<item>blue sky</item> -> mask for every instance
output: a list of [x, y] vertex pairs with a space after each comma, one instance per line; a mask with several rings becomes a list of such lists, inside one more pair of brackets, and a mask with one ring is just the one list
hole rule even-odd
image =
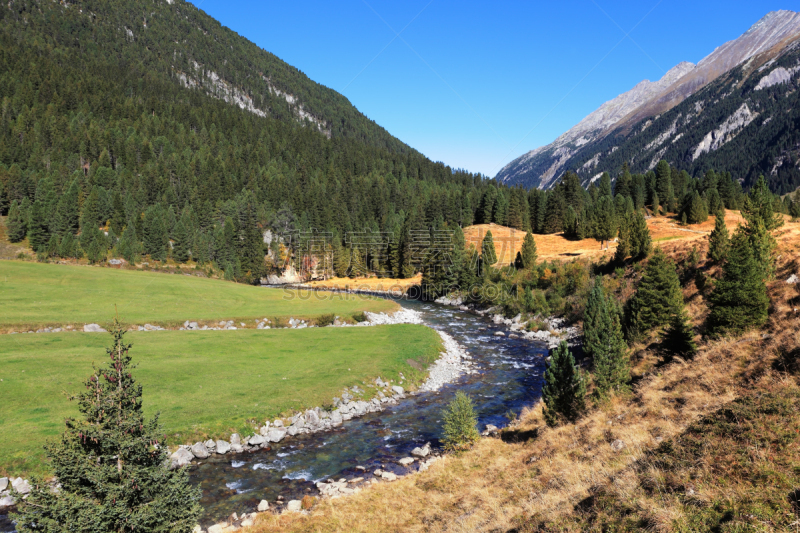
[[697, 62], [722, 43], [739, 36], [769, 11], [781, 9], [800, 10], [800, 2], [717, 0], [646, 0], [642, 1], [570, 0], [547, 2], [416, 0], [395, 1], [375, 0], [308, 1], [194, 0], [194, 4], [233, 30], [303, 71], [312, 79], [344, 94], [360, 111], [433, 160], [492, 176], [513, 158], [553, 140], [603, 103], [645, 79], [656, 80], [680, 61]]

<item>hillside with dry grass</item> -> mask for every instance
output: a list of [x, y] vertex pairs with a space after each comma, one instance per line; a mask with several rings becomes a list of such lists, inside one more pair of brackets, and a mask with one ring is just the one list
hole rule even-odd
[[[578, 258], [596, 259], [605, 255], [612, 256], [617, 246], [616, 242], [604, 243], [602, 247], [600, 241], [594, 239], [572, 240], [565, 238], [562, 232], [557, 234], [534, 234], [539, 260], [567, 260]], [[481, 224], [467, 227], [463, 230], [467, 243], [480, 249], [482, 241], [487, 231], [491, 230], [499, 265], [513, 263], [517, 254], [521, 249], [526, 232], [495, 224]], [[694, 241], [705, 238], [710, 234], [714, 226], [714, 217], [709, 217], [704, 223], [682, 226], [674, 216], [659, 216], [646, 219], [654, 244], [669, 241]], [[725, 222], [731, 233], [744, 220], [738, 211], [726, 210]]]
[[[390, 483], [380, 483], [352, 497], [320, 501], [306, 514], [262, 515], [252, 531], [262, 533], [278, 531], [451, 532], [491, 531], [495, 532], [670, 531], [768, 532], [795, 531], [800, 525], [800, 347], [800, 290], [785, 279], [800, 272], [800, 223], [789, 223], [775, 233], [779, 244], [777, 278], [768, 285], [771, 302], [769, 323], [762, 329], [737, 337], [700, 341], [700, 352], [691, 360], [675, 359], [665, 364], [659, 339], [654, 336], [632, 347], [633, 382], [631, 392], [594, 408], [576, 423], [550, 428], [544, 422], [541, 404], [529, 408], [497, 438], [484, 438], [471, 451], [443, 457], [428, 470]], [[696, 331], [702, 335], [710, 287], [697, 276], [683, 280], [684, 297]], [[707, 251], [707, 239], [691, 238], [666, 241], [660, 246], [681, 265], [694, 245], [701, 255], [698, 270], [710, 278], [720, 270], [703, 259]], [[639, 276], [636, 269], [627, 269], [619, 283], [633, 287]]]

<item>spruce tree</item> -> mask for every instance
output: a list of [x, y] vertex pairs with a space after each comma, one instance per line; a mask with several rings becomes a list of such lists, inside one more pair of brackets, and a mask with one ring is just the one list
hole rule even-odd
[[69, 186], [62, 196], [59, 200], [56, 208], [55, 221], [56, 230], [60, 235], [69, 234], [77, 234], [80, 226], [79, 208], [80, 190], [79, 179], [73, 179]]
[[742, 208], [741, 212], [746, 221], [742, 229], [743, 234], [747, 236], [756, 263], [762, 271], [764, 280], [768, 280], [773, 278], [775, 271], [775, 264], [774, 254], [778, 244], [771, 232], [783, 225], [783, 218], [781, 214], [775, 212], [773, 195], [769, 190], [765, 179], [761, 176], [750, 192]]
[[190, 257], [191, 244], [188, 232], [182, 220], [179, 220], [176, 224], [173, 235], [173, 241], [172, 256], [175, 261], [180, 263], [184, 263], [188, 261]]
[[123, 343], [124, 329], [116, 320], [111, 330], [113, 345], [106, 351], [111, 360], [108, 365], [97, 370], [85, 382], [86, 390], [77, 396], [81, 419], [67, 419], [65, 431], [59, 441], [48, 443], [45, 447], [52, 469], [60, 484], [60, 490], [55, 492], [40, 478], [33, 476], [32, 490], [26, 499], [20, 500], [16, 517], [18, 530], [22, 532], [136, 532], [141, 531], [171, 533], [192, 531], [201, 512], [199, 489], [191, 487], [186, 469], [170, 471], [167, 466], [168, 452], [158, 420], [158, 415], [148, 421], [143, 414], [142, 387], [136, 383], [131, 373], [133, 367], [129, 350], [132, 345]]
[[596, 209], [596, 221], [595, 236], [601, 243], [601, 249], [603, 243], [609, 241], [614, 238], [617, 232], [615, 207], [613, 200], [610, 196], [602, 196], [599, 199]]
[[584, 349], [594, 360], [594, 371], [595, 393], [598, 398], [605, 398], [610, 392], [623, 390], [630, 380], [630, 372], [626, 346], [621, 328], [619, 311], [611, 297], [606, 295], [601, 283], [597, 278], [588, 298], [584, 319]]
[[142, 251], [142, 246], [137, 237], [135, 226], [134, 224], [128, 224], [124, 230], [117, 245], [119, 255], [120, 255], [127, 261], [132, 264], [136, 263], [140, 258]]
[[152, 206], [146, 211], [143, 226], [143, 237], [144, 253], [150, 256], [151, 259], [161, 261], [166, 260], [169, 239], [162, 210], [158, 204]]
[[522, 267], [525, 269], [530, 269], [535, 267], [537, 258], [537, 250], [535, 240], [531, 232], [529, 230], [524, 238], [521, 250], [521, 257]]
[[557, 425], [559, 420], [574, 421], [585, 411], [586, 384], [582, 373], [575, 363], [573, 356], [569, 350], [566, 341], [562, 341], [552, 353], [550, 363], [545, 373], [545, 384], [542, 390], [542, 397], [545, 405], [544, 416], [548, 425], [553, 426]]
[[673, 315], [682, 308], [683, 300], [681, 289], [674, 262], [668, 259], [661, 248], [657, 248], [648, 263], [642, 278], [630, 304], [630, 320], [631, 332], [634, 336], [646, 333], [653, 329], [668, 325]]
[[49, 240], [48, 215], [42, 201], [38, 200], [32, 204], [29, 212], [28, 225], [28, 237], [30, 248], [36, 252], [45, 252]]
[[488, 230], [482, 241], [481, 254], [481, 258], [484, 265], [488, 267], [495, 264], [497, 261], [496, 251], [491, 230]]
[[715, 219], [715, 226], [709, 237], [709, 255], [712, 260], [717, 263], [721, 263], [726, 259], [730, 245], [729, 233], [725, 221], [724, 208], [717, 212]]
[[22, 241], [26, 236], [28, 231], [27, 214], [19, 203], [15, 200], [11, 202], [8, 217], [6, 223], [7, 235], [10, 242], [15, 243]]
[[447, 450], [466, 450], [481, 438], [477, 428], [477, 416], [475, 412], [471, 398], [459, 390], [454, 398], [443, 412], [443, 435], [442, 442]]
[[691, 359], [697, 354], [697, 345], [694, 340], [694, 331], [685, 308], [683, 308], [672, 316], [669, 325], [664, 334], [662, 339], [664, 347], [668, 350], [670, 357], [677, 355], [685, 359]]
[[643, 210], [638, 210], [632, 215], [631, 219], [629, 233], [630, 237], [630, 254], [634, 261], [639, 261], [647, 257], [652, 252], [652, 243], [650, 231], [644, 216]]
[[711, 307], [709, 318], [709, 328], [713, 336], [728, 333], [740, 333], [748, 329], [762, 326], [768, 319], [769, 299], [767, 294], [763, 268], [758, 264], [746, 231], [741, 230], [736, 232], [732, 240], [726, 263], [723, 268], [722, 278], [718, 280], [710, 297]]

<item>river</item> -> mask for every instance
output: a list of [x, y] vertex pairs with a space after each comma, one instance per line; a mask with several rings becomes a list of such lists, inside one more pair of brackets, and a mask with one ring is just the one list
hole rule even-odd
[[[400, 300], [400, 305], [420, 312], [426, 325], [449, 334], [468, 351], [478, 373], [465, 376], [437, 391], [412, 395], [383, 411], [347, 421], [334, 431], [294, 436], [274, 445], [269, 450], [233, 455], [215, 455], [190, 469], [191, 482], [202, 489], [203, 525], [208, 525], [225, 519], [233, 513], [253, 512], [261, 499], [268, 500], [273, 507], [279, 496], [285, 501], [307, 494], [318, 495], [313, 482], [329, 478], [370, 477], [372, 471], [379, 468], [401, 474], [409, 471], [395, 462], [408, 455], [411, 450], [428, 442], [438, 447], [442, 423], [441, 412], [459, 389], [470, 395], [475, 405], [481, 431], [487, 423], [502, 427], [508, 423], [507, 414], [511, 411], [517, 413], [540, 398], [547, 349], [543, 344], [493, 335], [504, 329], [486, 318], [454, 308], [411, 300]], [[357, 470], [356, 466], [366, 467], [367, 475]]]

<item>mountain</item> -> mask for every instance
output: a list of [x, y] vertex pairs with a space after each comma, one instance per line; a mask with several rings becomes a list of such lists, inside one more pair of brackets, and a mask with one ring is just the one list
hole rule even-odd
[[[298, 69], [248, 41], [183, 0], [80, 0], [67, 2], [16, 0], [0, 5], [0, 216], [7, 215], [7, 234], [12, 242], [26, 242], [43, 257], [86, 258], [95, 263], [112, 255], [134, 261], [192, 260], [228, 277], [252, 282], [292, 261], [303, 271], [314, 231], [325, 236], [338, 273], [345, 274], [358, 247], [362, 264], [401, 276], [421, 263], [419, 253], [412, 258], [408, 244], [411, 228], [471, 225], [486, 189], [505, 199], [512, 194], [507, 187], [497, 188], [482, 177], [429, 160], [359, 112], [344, 96], [311, 80]], [[368, 243], [349, 236], [368, 232]]]
[[[656, 82], [643, 81], [631, 90], [604, 104], [551, 144], [529, 152], [506, 165], [496, 176], [497, 181], [512, 185], [521, 184], [527, 187], [550, 188], [565, 170], [576, 170], [583, 175], [592, 172], [590, 178], [597, 176], [606, 165], [600, 164], [605, 155], [595, 148], [613, 134], [616, 143], [608, 149], [616, 151], [624, 141], [642, 131], [641, 125], [668, 112], [718, 79], [738, 67], [746, 67], [758, 58], [762, 58], [761, 62], [778, 57], [800, 36], [800, 13], [788, 11], [776, 11], [768, 14], [741, 36], [720, 46], [696, 65], [684, 62], [671, 69], [662, 79]], [[641, 170], [651, 169], [659, 159], [655, 158], [637, 166]], [[674, 164], [685, 158], [674, 159]], [[706, 99], [706, 112], [710, 103]]]

